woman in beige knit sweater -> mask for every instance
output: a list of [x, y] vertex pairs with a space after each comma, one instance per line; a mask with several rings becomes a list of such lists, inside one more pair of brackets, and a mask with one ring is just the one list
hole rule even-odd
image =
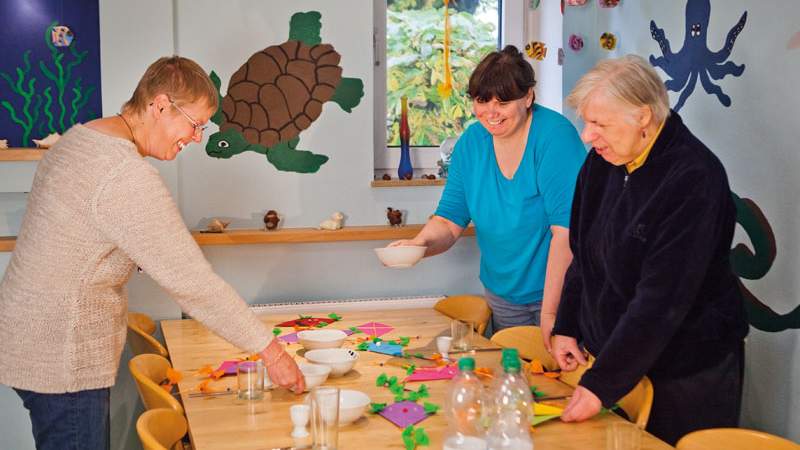
[[207, 122], [218, 106], [218, 92], [203, 70], [193, 61], [179, 57], [163, 57], [149, 67], [120, 114], [72, 127], [39, 163], [14, 253], [0, 285], [0, 382], [15, 389], [30, 412], [37, 449], [106, 449], [109, 444], [109, 387], [113, 386], [126, 334], [127, 295], [124, 286], [137, 265], [158, 282], [187, 313], [244, 351], [261, 354], [272, 381], [298, 393], [304, 390], [304, 380], [299, 368], [229, 284], [216, 275], [188, 231], [175, 204], [156, 169], [143, 159], [147, 156], [160, 160], [172, 160], [188, 143], [200, 141]]

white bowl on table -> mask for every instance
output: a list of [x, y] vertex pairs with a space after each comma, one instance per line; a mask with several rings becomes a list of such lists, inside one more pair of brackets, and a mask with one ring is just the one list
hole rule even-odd
[[371, 400], [369, 396], [363, 392], [355, 390], [343, 389], [340, 392], [340, 397], [339, 418], [338, 423], [340, 426], [349, 424], [360, 418], [364, 413], [366, 407], [370, 404]]
[[304, 330], [297, 333], [299, 343], [307, 350], [334, 348], [339, 348], [347, 337], [347, 335], [344, 331], [332, 329], [320, 329], [318, 330]]
[[303, 373], [306, 384], [306, 391], [309, 391], [313, 388], [320, 385], [326, 381], [331, 371], [331, 367], [324, 365], [300, 362], [298, 365], [302, 373]]
[[341, 376], [350, 371], [354, 366], [358, 358], [358, 353], [352, 349], [334, 348], [327, 349], [318, 349], [306, 351], [304, 357], [309, 361], [313, 363], [329, 366], [331, 368], [330, 377], [336, 377]]
[[413, 266], [423, 258], [427, 247], [423, 246], [397, 246], [393, 247], [374, 248], [379, 259], [385, 266], [393, 268], [408, 268]]

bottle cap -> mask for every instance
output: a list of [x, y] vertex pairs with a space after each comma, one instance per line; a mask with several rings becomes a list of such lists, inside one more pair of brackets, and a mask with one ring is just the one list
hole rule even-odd
[[475, 360], [471, 357], [463, 357], [459, 359], [458, 364], [459, 371], [463, 372], [466, 371], [474, 371], [475, 367]]

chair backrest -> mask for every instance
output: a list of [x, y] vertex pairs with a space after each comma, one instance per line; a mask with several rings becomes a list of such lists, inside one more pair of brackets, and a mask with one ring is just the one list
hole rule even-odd
[[145, 411], [138, 419], [136, 424], [137, 432], [141, 441], [144, 450], [157, 450], [180, 449], [183, 447], [181, 441], [182, 437], [187, 433], [187, 424], [186, 419], [182, 415], [171, 409], [161, 408]]
[[543, 344], [542, 336], [540, 327], [536, 326], [518, 326], [504, 329], [496, 333], [491, 337], [491, 341], [505, 348], [517, 348], [521, 358], [528, 360], [538, 359], [547, 370], [557, 370], [558, 364], [546, 350]]
[[168, 352], [164, 347], [153, 335], [156, 329], [155, 322], [148, 316], [142, 313], [130, 312], [128, 314], [127, 326], [128, 330], [127, 335], [127, 340], [134, 355], [150, 353], [160, 355], [166, 358], [168, 357]]
[[715, 428], [696, 431], [683, 436], [676, 445], [676, 450], [800, 450], [800, 445], [780, 437], [759, 431], [737, 428]]
[[159, 383], [166, 378], [167, 368], [171, 367], [170, 362], [163, 357], [152, 354], [144, 354], [133, 357], [129, 362], [129, 370], [134, 379], [141, 398], [146, 409], [167, 408], [172, 409], [182, 415], [184, 414], [184, 409], [178, 400], [160, 386]]
[[[635, 423], [639, 428], [644, 429], [648, 422], [653, 401], [654, 391], [653, 385], [649, 378], [644, 377], [632, 390], [617, 402], [622, 409], [631, 421]], [[561, 381], [573, 387], [577, 386], [582, 376], [593, 364], [595, 360], [594, 356], [589, 355], [586, 366], [579, 366], [575, 371], [569, 372], [562, 372], [559, 378]]]
[[472, 295], [456, 295], [447, 297], [437, 302], [434, 307], [435, 310], [451, 318], [467, 322], [473, 323], [478, 334], [483, 335], [491, 315], [491, 310], [483, 297]]
[[630, 420], [643, 430], [646, 428], [649, 418], [653, 402], [654, 391], [652, 383], [648, 377], [643, 377], [632, 390], [621, 399], [617, 403], [626, 414]]

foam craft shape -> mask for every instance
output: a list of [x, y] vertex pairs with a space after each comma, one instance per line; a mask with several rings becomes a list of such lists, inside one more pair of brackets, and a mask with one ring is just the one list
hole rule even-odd
[[389, 325], [377, 322], [369, 322], [356, 327], [356, 328], [360, 330], [369, 336], [373, 336], [377, 337], [389, 333], [395, 329]]
[[377, 343], [370, 343], [367, 350], [374, 352], [388, 355], [393, 356], [401, 356], [403, 352], [402, 346], [395, 344], [389, 344], [382, 342]]
[[408, 427], [406, 426], [417, 424], [428, 417], [423, 406], [411, 401], [401, 401], [388, 406], [382, 410], [379, 414], [402, 429]]
[[323, 318], [305, 317], [283, 322], [275, 326], [278, 327], [315, 327], [319, 323], [324, 322], [329, 324], [334, 322], [335, 320], [328, 318]]
[[241, 361], [233, 360], [227, 360], [222, 363], [217, 369], [217, 371], [222, 370], [224, 373], [224, 375], [237, 375], [237, 364]]
[[457, 367], [448, 365], [448, 366], [433, 368], [417, 368], [414, 373], [405, 379], [406, 382], [417, 381], [450, 380], [458, 373]]

